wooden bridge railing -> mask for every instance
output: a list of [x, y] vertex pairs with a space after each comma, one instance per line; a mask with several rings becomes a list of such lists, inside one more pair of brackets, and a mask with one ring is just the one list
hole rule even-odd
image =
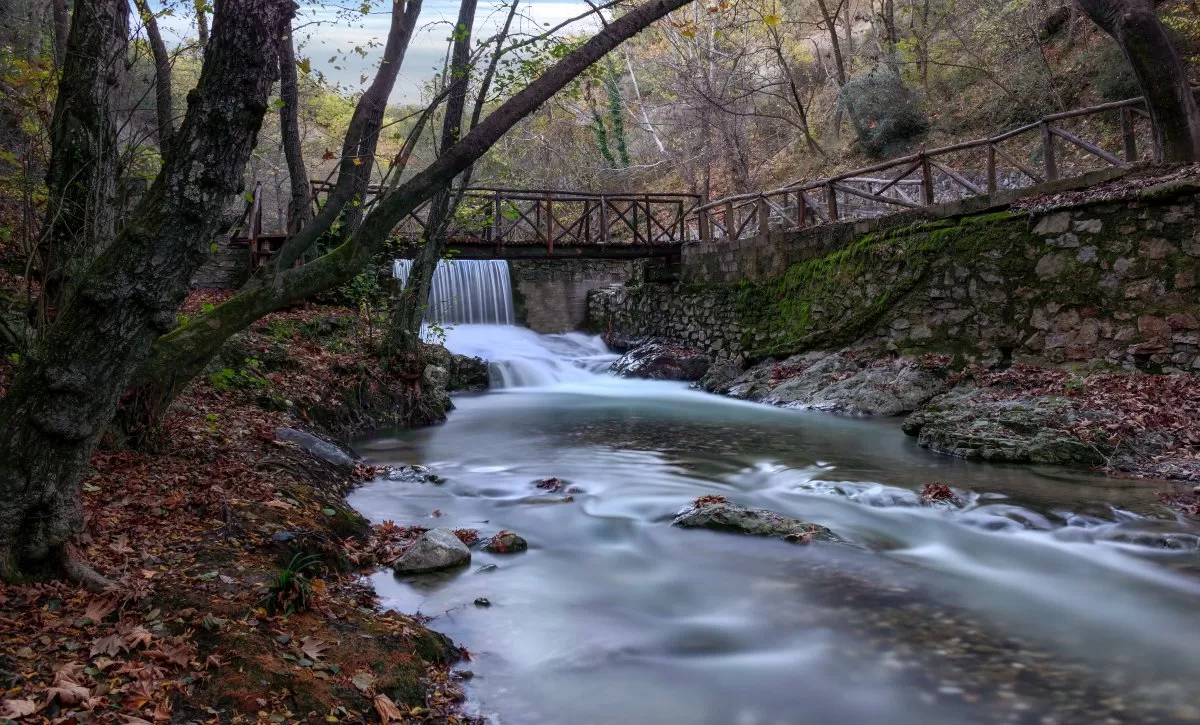
[[[994, 136], [922, 151], [818, 180], [797, 182], [774, 190], [732, 196], [699, 205], [687, 228], [689, 239], [736, 239], [757, 235], [765, 231], [794, 229], [851, 218], [869, 218], [909, 208], [918, 208], [997, 191], [1002, 188], [1020, 188], [1068, 176], [1091, 170], [1099, 160], [1104, 166], [1127, 166], [1139, 161], [1139, 134], [1150, 143], [1140, 143], [1142, 150], [1152, 152], [1154, 140], [1148, 123], [1139, 125], [1138, 120], [1150, 118], [1142, 98], [1137, 98], [1048, 115], [1037, 121]], [[1080, 136], [1092, 130], [1087, 124], [1114, 113], [1119, 127], [1121, 148], [1114, 153]], [[1075, 121], [1083, 129], [1067, 130], [1067, 121]], [[1012, 147], [1023, 141], [1021, 150]]]
[[[558, 190], [469, 187], [447, 230], [447, 236], [452, 242], [501, 246], [544, 246], [550, 254], [556, 246], [625, 245], [654, 246], [679, 244], [687, 235], [688, 220], [700, 202], [700, 197], [691, 194], [639, 193], [598, 194]], [[405, 217], [394, 233], [405, 240], [416, 241], [426, 236], [430, 203], [426, 202]], [[328, 182], [312, 181], [314, 204], [333, 187]], [[381, 189], [372, 186], [368, 191], [368, 206], [378, 195]]]

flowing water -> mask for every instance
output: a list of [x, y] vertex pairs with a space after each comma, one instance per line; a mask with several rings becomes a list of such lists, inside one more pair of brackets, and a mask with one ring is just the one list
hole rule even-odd
[[[425, 316], [426, 322], [440, 324], [456, 323], [513, 325], [515, 320], [511, 289], [511, 280], [507, 262], [502, 260], [442, 260], [435, 269], [428, 308]], [[412, 260], [394, 260], [393, 275], [400, 280], [402, 287], [407, 284], [412, 265]]]
[[[385, 605], [423, 615], [473, 653], [470, 706], [497, 724], [774, 724], [1160, 723], [1200, 721], [1200, 573], [1197, 530], [1154, 502], [1155, 486], [1050, 468], [989, 465], [939, 457], [918, 449], [893, 420], [866, 420], [766, 407], [705, 395], [681, 384], [619, 379], [603, 372], [613, 357], [598, 339], [577, 334], [542, 336], [514, 326], [463, 325], [447, 331], [449, 348], [493, 360], [494, 391], [460, 398], [446, 425], [363, 441], [359, 450], [374, 464], [425, 464], [447, 479], [443, 485], [376, 481], [355, 493], [351, 502], [372, 520], [520, 533], [531, 542], [528, 553], [499, 556], [477, 551], [470, 567], [446, 574], [399, 578], [386, 571], [373, 579]], [[669, 526], [673, 512], [705, 493], [826, 525], [854, 543], [800, 545]], [[921, 506], [915, 491], [930, 480], [948, 482], [967, 504], [962, 508]], [[553, 475], [577, 490], [567, 501], [534, 485]]]

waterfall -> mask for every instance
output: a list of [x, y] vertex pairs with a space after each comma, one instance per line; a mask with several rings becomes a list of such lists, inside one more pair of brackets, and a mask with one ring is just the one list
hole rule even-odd
[[[441, 324], [490, 324], [511, 325], [516, 324], [508, 262], [504, 260], [442, 260], [435, 269], [429, 303], [425, 316], [426, 322]], [[407, 284], [412, 265], [412, 260], [399, 259], [394, 261], [394, 274], [400, 281], [402, 287]]]

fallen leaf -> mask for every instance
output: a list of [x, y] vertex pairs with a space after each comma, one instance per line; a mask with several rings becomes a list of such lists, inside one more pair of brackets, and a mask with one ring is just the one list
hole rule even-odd
[[365, 694], [369, 693], [374, 688], [375, 678], [371, 673], [364, 671], [360, 671], [353, 675], [351, 679], [352, 684], [361, 692]]
[[302, 642], [301, 651], [311, 660], [316, 661], [320, 659], [323, 652], [329, 648], [329, 644], [319, 639], [311, 637], [306, 637]]
[[0, 702], [4, 709], [0, 712], [0, 716], [7, 718], [18, 718], [32, 715], [42, 709], [33, 700], [23, 699], [7, 699]]
[[393, 721], [398, 721], [402, 720], [403, 716], [396, 704], [387, 696], [383, 694], [379, 694], [374, 697], [374, 706], [382, 721], [385, 725]]

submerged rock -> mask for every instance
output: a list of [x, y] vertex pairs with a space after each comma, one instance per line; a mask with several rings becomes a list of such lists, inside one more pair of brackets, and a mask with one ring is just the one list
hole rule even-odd
[[423, 483], [440, 484], [444, 483], [445, 479], [435, 474], [425, 466], [415, 465], [407, 465], [398, 467], [388, 467], [384, 475], [388, 481], [411, 483]]
[[923, 409], [909, 416], [903, 423], [904, 432], [917, 438], [918, 446], [960, 458], [1008, 462], [1068, 465], [1101, 465], [1112, 452], [1100, 444], [1083, 442], [1065, 431], [1080, 418], [1080, 413], [1066, 399], [1048, 397], [990, 400], [977, 389], [951, 392], [934, 400]]
[[699, 499], [687, 508], [681, 511], [672, 522], [673, 526], [684, 528], [701, 528], [757, 536], [781, 538], [798, 543], [807, 543], [811, 541], [840, 541], [838, 537], [826, 527], [785, 517], [769, 510], [743, 507], [731, 503], [718, 496], [706, 496]]
[[705, 375], [711, 363], [711, 358], [706, 354], [698, 350], [662, 341], [652, 341], [641, 345], [625, 354], [613, 364], [612, 371], [623, 377], [680, 381], [697, 381]]
[[275, 439], [282, 441], [291, 441], [297, 443], [302, 450], [314, 457], [333, 466], [344, 468], [353, 468], [356, 462], [355, 457], [338, 446], [309, 433], [291, 428], [280, 428], [275, 431]]
[[399, 574], [412, 574], [430, 572], [461, 566], [470, 563], [471, 553], [469, 549], [456, 535], [454, 531], [446, 528], [435, 528], [424, 533], [393, 565], [394, 571]]
[[528, 543], [524, 538], [511, 531], [503, 530], [498, 533], [486, 541], [483, 546], [484, 550], [493, 553], [501, 554], [525, 552], [528, 548]]

